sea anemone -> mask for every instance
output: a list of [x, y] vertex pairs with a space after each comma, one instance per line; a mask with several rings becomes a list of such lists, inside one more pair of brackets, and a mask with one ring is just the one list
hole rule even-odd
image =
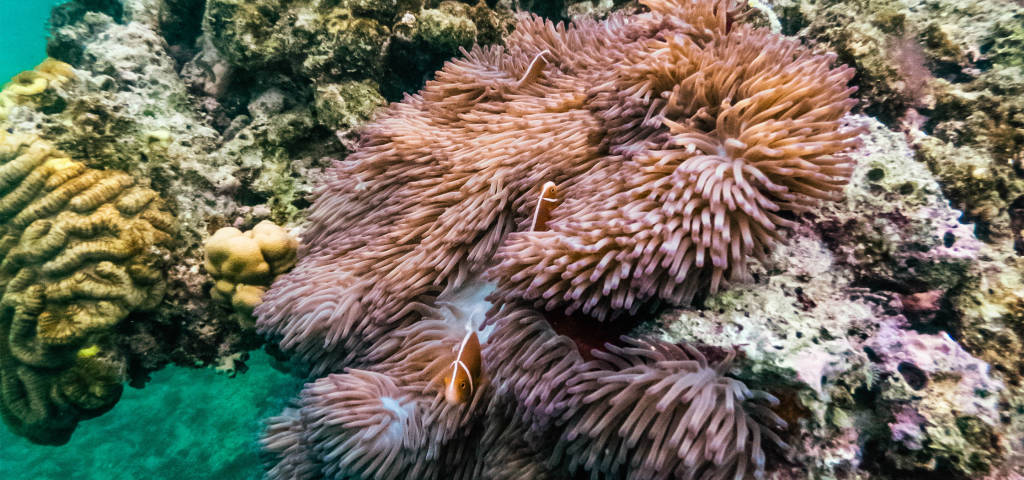
[[713, 479], [737, 479], [763, 476], [765, 460], [762, 436], [779, 445], [785, 445], [771, 429], [785, 426], [785, 422], [762, 404], [776, 405], [777, 400], [768, 393], [748, 389], [742, 382], [724, 375], [731, 365], [732, 355], [712, 366], [702, 354], [691, 346], [622, 337], [623, 346], [606, 345], [605, 349], [593, 352], [596, 359], [579, 368], [569, 383], [568, 391], [575, 396], [576, 411], [571, 414], [561, 447], [571, 472], [581, 468], [590, 472], [593, 479], [604, 473], [612, 478], [648, 479], [674, 478]]
[[[475, 48], [447, 64], [421, 92], [387, 108], [364, 131], [360, 149], [330, 169], [316, 192], [295, 269], [275, 282], [256, 311], [257, 327], [319, 372], [347, 372], [316, 381], [303, 391], [299, 409], [273, 423], [266, 439], [279, 472], [308, 471], [306, 459], [327, 477], [502, 478], [562, 478], [581, 473], [596, 478], [743, 478], [764, 472], [763, 438], [778, 440], [770, 430], [782, 422], [765, 407], [773, 398], [727, 376], [729, 360], [713, 364], [691, 347], [627, 338], [604, 344], [637, 325], [642, 306], [662, 301], [681, 303], [747, 275], [749, 258], [763, 257], [793, 216], [824, 200], [837, 200], [853, 166], [841, 153], [855, 144], [856, 130], [843, 127], [840, 120], [852, 107], [849, 68], [832, 68], [834, 56], [815, 53], [796, 41], [738, 23], [741, 8], [736, 0], [646, 0], [650, 12], [558, 25], [525, 15], [503, 46]], [[469, 335], [479, 335], [484, 381], [464, 403], [440, 392], [446, 370], [455, 367]], [[535, 208], [543, 190], [562, 202], [552, 209]]]
[[302, 420], [300, 410], [295, 406], [289, 406], [280, 415], [272, 417], [266, 420], [267, 425], [260, 442], [267, 471], [266, 477], [281, 480], [298, 480], [318, 477], [319, 468], [318, 463], [304, 440], [306, 429]]
[[402, 389], [387, 375], [374, 372], [352, 369], [346, 373], [330, 375], [307, 385], [300, 395], [299, 408], [272, 420], [263, 441], [264, 449], [275, 456], [277, 462], [269, 474], [274, 478], [390, 479], [403, 478], [426, 478], [432, 475], [431, 468], [436, 468], [436, 463], [426, 461], [426, 446], [417, 403], [412, 395]]
[[529, 479], [534, 480], [552, 480], [565, 478], [564, 473], [558, 465], [552, 465], [547, 461], [558, 437], [552, 436], [545, 438], [531, 436], [525, 429], [523, 424], [516, 421], [513, 417], [489, 416], [485, 427], [485, 433], [479, 440], [479, 445], [488, 446], [484, 454], [477, 456], [473, 470], [468, 471], [470, 479], [509, 480]]
[[[729, 27], [729, 15], [704, 16], [705, 34], [695, 35], [685, 29], [667, 30], [652, 39], [615, 46], [626, 51], [614, 77], [587, 90], [605, 131], [609, 158], [577, 182], [563, 187], [564, 204], [555, 209], [545, 231], [513, 232], [498, 252], [499, 265], [488, 272], [504, 299], [527, 299], [547, 311], [579, 312], [602, 320], [637, 311], [647, 300], [658, 299], [678, 304], [688, 302], [700, 291], [715, 292], [724, 280], [748, 278], [747, 257], [762, 258], [778, 236], [778, 228], [793, 226], [786, 214], [807, 211], [821, 200], [838, 200], [854, 166], [842, 153], [855, 145], [859, 130], [842, 126], [841, 119], [855, 103], [846, 84], [854, 73], [849, 67], [831, 68], [835, 56], [815, 53], [794, 40], [744, 25]], [[647, 2], [658, 12], [665, 2]]]
[[493, 413], [508, 414], [524, 423], [528, 432], [543, 435], [567, 413], [571, 398], [567, 389], [561, 388], [571, 380], [576, 370], [584, 361], [573, 341], [569, 338], [555, 332], [541, 313], [529, 308], [507, 305], [488, 320], [488, 324], [494, 326], [484, 350], [484, 358], [496, 391], [490, 408]]

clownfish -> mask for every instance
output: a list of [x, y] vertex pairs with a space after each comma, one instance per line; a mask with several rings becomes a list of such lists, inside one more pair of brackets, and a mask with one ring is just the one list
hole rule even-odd
[[455, 359], [450, 366], [448, 374], [444, 378], [444, 396], [447, 401], [454, 404], [460, 404], [469, 401], [473, 396], [481, 378], [481, 349], [479, 339], [475, 331], [470, 330], [461, 342]]
[[558, 191], [555, 183], [548, 181], [542, 186], [541, 193], [536, 206], [530, 231], [547, 231], [547, 223], [550, 219], [552, 210], [561, 203], [558, 197]]

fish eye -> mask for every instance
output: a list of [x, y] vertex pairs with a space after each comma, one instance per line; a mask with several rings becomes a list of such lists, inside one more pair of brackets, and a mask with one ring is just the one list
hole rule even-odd
[[466, 382], [462, 381], [461, 383], [460, 381], [459, 388], [461, 389], [465, 389], [467, 387]]

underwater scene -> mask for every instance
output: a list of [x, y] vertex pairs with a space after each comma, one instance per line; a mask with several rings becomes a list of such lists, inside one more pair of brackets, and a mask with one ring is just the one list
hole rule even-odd
[[0, 0], [6, 9], [0, 36], [0, 388], [0, 478], [7, 480], [89, 479], [448, 480], [1024, 480], [1024, 0]]

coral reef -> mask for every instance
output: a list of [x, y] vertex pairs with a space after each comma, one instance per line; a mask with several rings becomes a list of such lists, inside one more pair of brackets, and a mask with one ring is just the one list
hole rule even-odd
[[[210, 281], [203, 269], [205, 240], [216, 230], [228, 226], [245, 230], [266, 219], [290, 227], [302, 219], [314, 178], [333, 161], [344, 157], [354, 142], [351, 132], [384, 102], [380, 82], [387, 82], [388, 95], [401, 96], [403, 88], [416, 89], [447, 58], [475, 42], [496, 42], [512, 27], [510, 6], [450, 2], [233, 2], [185, 0], [72, 0], [55, 7], [50, 21], [49, 59], [33, 72], [22, 74], [0, 101], [2, 128], [38, 135], [94, 169], [119, 169], [147, 179], [175, 211], [181, 226], [169, 272], [167, 301], [153, 314], [156, 318], [128, 336], [135, 355], [131, 375], [135, 384], [144, 383], [147, 373], [170, 362], [182, 365], [218, 365], [226, 358], [258, 346], [263, 340], [239, 326], [228, 310], [208, 296]], [[244, 60], [274, 45], [251, 43], [259, 37], [233, 28], [263, 28], [253, 13], [282, 20], [265, 28], [280, 28], [288, 41], [272, 57], [284, 59], [276, 64], [248, 64]], [[368, 31], [382, 31], [387, 51], [368, 51], [363, 44]], [[41, 86], [45, 78], [46, 90], [38, 95], [12, 95], [10, 91]], [[406, 50], [416, 52], [416, 62], [405, 61]], [[398, 71], [412, 75], [399, 81]], [[369, 64], [349, 62], [364, 57]]]
[[[768, 408], [777, 399], [728, 376], [732, 363], [728, 348], [705, 353], [683, 343], [620, 336], [638, 323], [635, 314], [657, 302], [689, 302], [697, 290], [714, 291], [725, 281], [746, 280], [748, 257], [765, 257], [792, 217], [838, 195], [854, 169], [845, 153], [861, 130], [840, 121], [851, 108], [848, 68], [832, 67], [833, 57], [806, 50], [798, 41], [738, 22], [743, 8], [730, 1], [646, 1], [649, 12], [559, 26], [524, 15], [503, 47], [476, 47], [444, 67], [420, 93], [390, 107], [366, 129], [358, 150], [327, 172], [313, 199], [296, 269], [276, 280], [256, 310], [258, 328], [325, 377], [306, 385], [295, 407], [271, 420], [264, 442], [272, 478], [399, 478], [482, 478], [564, 477], [578, 473], [596, 478], [740, 478], [765, 474], [765, 444], [784, 445], [772, 431], [787, 424]], [[464, 340], [476, 336], [482, 346], [483, 373], [468, 367], [468, 398], [441, 393], [462, 364]], [[531, 216], [544, 182], [557, 183], [557, 196], [565, 199], [540, 229]], [[495, 465], [477, 452], [499, 451], [505, 465]]]
[[232, 227], [223, 227], [216, 232], [205, 242], [206, 258], [205, 269], [216, 281], [210, 292], [211, 297], [232, 306], [240, 316], [243, 322], [250, 324], [252, 311], [259, 304], [266, 289], [276, 277], [286, 272], [295, 264], [298, 241], [284, 229], [270, 221], [264, 220], [246, 233]]
[[856, 80], [866, 111], [912, 134], [918, 154], [940, 180], [950, 200], [978, 226], [980, 236], [1005, 239], [1009, 233], [1009, 205], [1024, 194], [1024, 181], [1014, 160], [1024, 146], [1024, 75], [1019, 60], [1024, 57], [1024, 44], [1019, 42], [1024, 5], [1004, 0], [949, 1], [945, 0], [882, 0], [860, 1], [820, 0], [801, 2], [778, 0], [774, 3], [787, 30], [828, 45], [859, 72]]
[[0, 283], [3, 287], [0, 334], [0, 414], [13, 431], [38, 443], [61, 444], [68, 440], [78, 421], [106, 412], [118, 400], [126, 373], [126, 356], [118, 349], [117, 327], [132, 311], [151, 310], [162, 301], [166, 287], [163, 270], [176, 223], [154, 190], [140, 186], [125, 172], [92, 170], [32, 135], [0, 133], [0, 189], [5, 193], [0, 204]]
[[[101, 413], [117, 400], [124, 382], [141, 387], [163, 365], [207, 366], [232, 376], [245, 373], [249, 350], [263, 343], [225, 300], [255, 306], [268, 279], [254, 253], [204, 268], [208, 246], [223, 240], [221, 254], [266, 220], [303, 235], [299, 269], [271, 290], [259, 322], [300, 371], [308, 364], [314, 375], [293, 405], [271, 421], [264, 443], [271, 478], [353, 477], [518, 478], [764, 477], [1007, 479], [1024, 475], [1024, 387], [1022, 121], [1022, 5], [1012, 0], [769, 0], [753, 2], [665, 2], [582, 1], [202, 0], [72, 0], [54, 8], [47, 60], [0, 89], [0, 129], [12, 138], [40, 137], [90, 175], [164, 198], [180, 226], [174, 242], [157, 242], [137, 255], [167, 262], [166, 279], [130, 291], [93, 285], [122, 282], [121, 261], [88, 257], [85, 278], [68, 272], [49, 285], [90, 285], [28, 317], [38, 282], [12, 291], [0, 353], [1, 404], [12, 429], [39, 442], [61, 443], [80, 420]], [[469, 397], [446, 396], [467, 330], [479, 333], [483, 369], [470, 371]], [[545, 220], [532, 218], [542, 184], [555, 183], [560, 203]], [[577, 24], [561, 28], [528, 18], [514, 28], [516, 7]], [[9, 262], [5, 289], [38, 264]], [[883, 123], [848, 115], [850, 94]], [[121, 223], [107, 213], [95, 235], [110, 236]], [[840, 154], [859, 131], [864, 148]], [[255, 268], [260, 285], [237, 281]], [[442, 62], [479, 43], [435, 75]], [[769, 34], [767, 28], [802, 37], [799, 41]]]

